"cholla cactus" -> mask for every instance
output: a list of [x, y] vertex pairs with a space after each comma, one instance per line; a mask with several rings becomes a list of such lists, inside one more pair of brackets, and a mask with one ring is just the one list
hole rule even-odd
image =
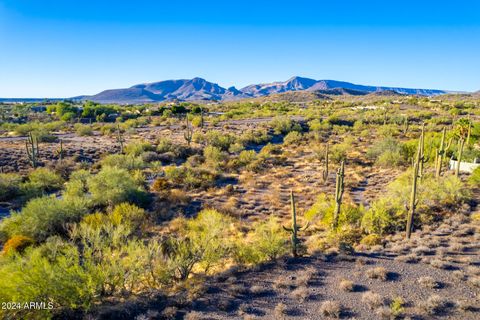
[[296, 257], [298, 256], [298, 251], [297, 249], [299, 242], [297, 235], [298, 231], [302, 231], [308, 228], [308, 223], [304, 226], [303, 227], [298, 225], [296, 221], [296, 211], [295, 200], [293, 190], [291, 190], [291, 196], [290, 194], [291, 202], [291, 203], [292, 224], [290, 228], [283, 226], [284, 230], [291, 233], [292, 256]]

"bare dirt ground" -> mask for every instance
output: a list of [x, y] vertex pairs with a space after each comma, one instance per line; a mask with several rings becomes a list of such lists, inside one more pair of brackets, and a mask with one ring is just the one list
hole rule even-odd
[[[290, 319], [323, 319], [322, 306], [325, 301], [335, 301], [341, 308], [340, 317], [348, 319], [391, 319], [387, 308], [394, 298], [401, 297], [405, 303], [404, 316], [413, 319], [478, 319], [480, 308], [480, 223], [470, 221], [470, 214], [478, 210], [465, 208], [444, 221], [441, 225], [415, 232], [410, 241], [404, 240], [402, 235], [394, 236], [384, 247], [365, 252], [359, 252], [351, 256], [339, 254], [324, 255], [320, 254], [300, 259], [288, 259], [251, 270], [235, 271], [212, 280], [206, 284], [206, 294], [194, 301], [192, 307], [187, 309], [187, 319]], [[351, 281], [353, 286], [349, 292], [342, 288], [342, 280]], [[386, 278], [381, 279], [384, 273]]]

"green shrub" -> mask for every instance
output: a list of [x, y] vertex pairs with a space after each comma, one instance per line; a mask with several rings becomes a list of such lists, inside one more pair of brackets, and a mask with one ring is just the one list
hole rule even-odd
[[204, 137], [206, 143], [210, 146], [216, 147], [217, 148], [223, 151], [228, 151], [230, 146], [231, 145], [236, 142], [236, 136], [221, 131], [213, 130], [207, 132]]
[[287, 117], [279, 116], [281, 117], [275, 117], [270, 123], [270, 125], [273, 129], [275, 134], [286, 134], [291, 131], [297, 131], [301, 132], [302, 130], [301, 126], [297, 123], [294, 122], [294, 121]]
[[333, 145], [330, 149], [330, 159], [335, 163], [339, 163], [342, 161], [346, 160], [347, 154], [348, 149], [351, 147], [346, 144], [342, 143], [343, 144], [337, 144]]
[[166, 138], [160, 138], [158, 141], [157, 148], [157, 152], [162, 153], [173, 151], [173, 145], [172, 141]]
[[93, 134], [93, 129], [91, 125], [85, 125], [78, 123], [74, 125], [75, 131], [78, 136], [92, 136]]
[[213, 267], [227, 257], [230, 249], [230, 245], [227, 239], [229, 235], [232, 222], [231, 218], [213, 209], [205, 209], [200, 212], [195, 219], [189, 220], [187, 223], [187, 230], [186, 234], [200, 249], [202, 256], [199, 264], [206, 273]]
[[373, 146], [368, 149], [367, 153], [367, 157], [372, 160], [376, 161], [376, 164], [383, 167], [395, 167], [400, 165], [404, 163], [404, 159], [402, 153], [402, 149], [401, 144], [397, 140], [392, 137], [388, 137], [384, 139], [376, 142]]
[[182, 187], [188, 189], [201, 188], [205, 188], [213, 186], [217, 177], [216, 173], [211, 171], [207, 169], [199, 168], [194, 168], [182, 166], [181, 167], [173, 166], [168, 166], [164, 168], [166, 178], [174, 185]]
[[5, 201], [14, 198], [19, 195], [20, 191], [20, 185], [22, 181], [22, 177], [20, 175], [12, 173], [0, 173], [0, 201]]
[[287, 145], [294, 144], [298, 144], [302, 139], [302, 135], [301, 133], [296, 131], [292, 131], [287, 134], [284, 139], [284, 143]]
[[38, 188], [44, 192], [50, 192], [58, 190], [61, 188], [64, 182], [61, 176], [54, 172], [46, 168], [37, 168], [29, 174], [28, 179], [30, 183]]
[[252, 144], [260, 144], [268, 142], [271, 138], [267, 130], [248, 130], [241, 134], [241, 135], [238, 139], [239, 143], [245, 146]]
[[[315, 203], [305, 212], [305, 219], [328, 229], [332, 224], [335, 205], [335, 201], [331, 197], [324, 194], [320, 194]], [[342, 204], [338, 222], [338, 226], [347, 225], [358, 225], [363, 215], [364, 207], [359, 207], [352, 203], [344, 201]]]
[[361, 239], [360, 244], [362, 244], [368, 247], [373, 247], [371, 246], [379, 245], [382, 243], [382, 239], [380, 235], [376, 234], [370, 234], [368, 235], [367, 235]]
[[205, 147], [203, 151], [205, 159], [205, 163], [210, 167], [214, 169], [220, 168], [222, 164], [225, 159], [225, 156], [219, 148], [210, 145]]
[[100, 161], [100, 164], [104, 167], [106, 166], [115, 167], [127, 170], [131, 170], [142, 169], [146, 167], [146, 166], [141, 157], [138, 157], [134, 155], [113, 154], [107, 156]]
[[266, 261], [275, 259], [287, 253], [289, 249], [288, 242], [288, 234], [282, 228], [279, 219], [272, 215], [267, 220], [258, 222], [252, 226], [252, 231], [248, 233], [246, 237], [237, 241], [235, 249], [235, 260], [240, 263], [251, 264], [257, 264]]
[[46, 308], [38, 309], [23, 308], [16, 310], [4, 310], [0, 311], [1, 318], [32, 319], [49, 319], [57, 312], [68, 310], [89, 309], [94, 299], [95, 294], [99, 294], [95, 287], [97, 283], [93, 280], [95, 275], [87, 273], [79, 264], [80, 256], [76, 248], [72, 245], [65, 243], [52, 260], [43, 256], [44, 246], [28, 251], [24, 256], [14, 255], [0, 262], [0, 275], [3, 279], [0, 284], [0, 300], [5, 301], [17, 301], [21, 302], [36, 301], [44, 301], [50, 304], [51, 309], [47, 304]]
[[89, 171], [85, 170], [77, 170], [72, 173], [68, 182], [65, 183], [65, 188], [63, 194], [63, 198], [76, 197], [84, 197], [88, 191], [87, 182], [91, 175]]
[[246, 166], [250, 164], [256, 160], [257, 156], [254, 150], [245, 150], [241, 152], [238, 157], [238, 161], [241, 166]]
[[20, 212], [15, 212], [10, 216], [4, 219], [0, 223], [0, 231], [6, 234], [10, 238], [16, 235], [21, 235], [30, 237], [39, 242], [43, 241], [51, 235], [58, 234], [66, 234], [66, 224], [78, 221], [87, 213], [86, 202], [80, 198], [73, 198], [66, 200], [58, 199], [54, 197], [47, 196], [30, 200]]
[[148, 151], [152, 151], [156, 148], [150, 143], [146, 141], [133, 141], [125, 146], [124, 150], [127, 155], [130, 155], [136, 157], [140, 156], [143, 152]]
[[477, 167], [472, 173], [468, 180], [471, 185], [476, 186], [480, 186], [480, 167]]
[[113, 206], [120, 203], [128, 201], [144, 205], [147, 199], [147, 195], [143, 189], [129, 172], [124, 169], [113, 167], [104, 167], [99, 173], [88, 178], [87, 183], [88, 190], [91, 194], [91, 198], [94, 203], [98, 205], [104, 205]]
[[330, 124], [325, 122], [325, 123], [323, 122], [319, 119], [315, 119], [308, 122], [309, 130], [310, 131], [314, 132], [318, 132], [325, 131], [330, 129]]
[[405, 209], [399, 201], [390, 197], [382, 197], [373, 202], [370, 207], [365, 213], [361, 222], [362, 228], [368, 233], [376, 233], [381, 234], [390, 233], [404, 229], [404, 222], [406, 215]]
[[127, 203], [122, 203], [116, 206], [115, 206], [113, 210], [108, 215], [111, 222], [115, 225], [126, 225], [133, 230], [135, 230], [141, 227], [141, 225], [145, 223], [147, 217], [144, 209], [138, 207], [134, 205]]

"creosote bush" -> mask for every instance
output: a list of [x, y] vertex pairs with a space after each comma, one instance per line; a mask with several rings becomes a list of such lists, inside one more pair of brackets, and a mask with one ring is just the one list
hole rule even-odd
[[288, 249], [288, 244], [287, 233], [282, 228], [278, 219], [271, 215], [266, 221], [258, 222], [252, 226], [252, 231], [249, 232], [243, 240], [243, 238], [237, 241], [234, 252], [236, 261], [240, 263], [249, 264], [256, 264], [261, 262], [275, 259], [287, 253]]
[[21, 211], [12, 213], [12, 215], [4, 219], [0, 223], [0, 233], [5, 233], [10, 238], [17, 235], [21, 235], [30, 237], [39, 242], [43, 241], [52, 235], [61, 234], [66, 234], [66, 224], [79, 221], [88, 211], [86, 201], [81, 198], [73, 198], [66, 200], [48, 196], [43, 197], [30, 200]]

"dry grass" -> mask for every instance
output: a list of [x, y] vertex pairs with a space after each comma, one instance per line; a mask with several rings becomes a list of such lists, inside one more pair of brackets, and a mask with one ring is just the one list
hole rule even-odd
[[447, 306], [447, 300], [439, 295], [431, 295], [427, 300], [420, 304], [420, 306], [427, 314], [431, 315], [435, 315], [439, 314], [443, 312]]
[[469, 283], [475, 287], [476, 287], [480, 288], [480, 276], [472, 276], [474, 277], [470, 277], [469, 282]]
[[413, 254], [410, 254], [406, 255], [402, 255], [395, 257], [395, 261], [406, 263], [418, 263], [419, 259], [420, 259], [417, 255]]
[[162, 314], [162, 318], [165, 319], [175, 319], [177, 314], [178, 310], [177, 308], [172, 306], [173, 307], [168, 307], [163, 310]]
[[317, 271], [313, 268], [308, 268], [306, 269], [301, 271], [296, 279], [296, 284], [299, 286], [307, 286], [312, 279], [316, 272]]
[[452, 272], [452, 275], [456, 278], [460, 280], [466, 280], [466, 275], [464, 271], [460, 270], [456, 270]]
[[430, 261], [430, 265], [436, 268], [441, 269], [445, 269], [449, 267], [448, 263], [445, 262], [445, 261], [438, 259], [433, 259]]
[[371, 279], [379, 279], [385, 281], [388, 279], [388, 271], [383, 267], [377, 267], [369, 269], [366, 272], [366, 276]]
[[350, 292], [354, 291], [354, 284], [353, 282], [349, 280], [343, 279], [340, 283], [340, 287], [343, 291]]
[[383, 300], [381, 296], [378, 294], [368, 291], [362, 295], [362, 303], [366, 304], [368, 307], [368, 308], [373, 310], [378, 308], [383, 305]]
[[309, 291], [307, 287], [306, 287], [303, 286], [296, 289], [291, 292], [291, 296], [296, 299], [302, 302], [306, 301], [309, 296]]
[[186, 320], [200, 320], [202, 318], [201, 313], [194, 311], [190, 311], [192, 312], [187, 313], [184, 318]]
[[281, 275], [273, 282], [273, 286], [275, 289], [282, 290], [287, 289], [293, 286], [293, 282], [291, 277], [286, 275]]
[[267, 290], [265, 287], [258, 285], [254, 285], [250, 288], [250, 292], [255, 295], [259, 295], [263, 294], [268, 291]]
[[334, 301], [324, 301], [321, 305], [319, 311], [320, 314], [326, 317], [335, 318], [340, 318], [342, 310], [341, 306], [338, 302]]
[[423, 276], [425, 277], [421, 277], [416, 281], [425, 288], [434, 289], [439, 287], [438, 281], [437, 283], [432, 277], [428, 276]]
[[381, 307], [380, 307], [375, 310], [375, 313], [378, 319], [387, 320], [394, 319], [393, 313], [392, 313], [391, 309], [385, 306]]
[[274, 314], [277, 320], [278, 319], [284, 319], [287, 312], [287, 307], [283, 302], [282, 304], [281, 302], [277, 304], [274, 309]]
[[420, 246], [413, 249], [412, 248], [412, 252], [418, 255], [428, 255], [433, 253], [433, 250], [426, 246]]
[[466, 272], [471, 275], [473, 275], [480, 276], [480, 267], [470, 266], [466, 268]]

